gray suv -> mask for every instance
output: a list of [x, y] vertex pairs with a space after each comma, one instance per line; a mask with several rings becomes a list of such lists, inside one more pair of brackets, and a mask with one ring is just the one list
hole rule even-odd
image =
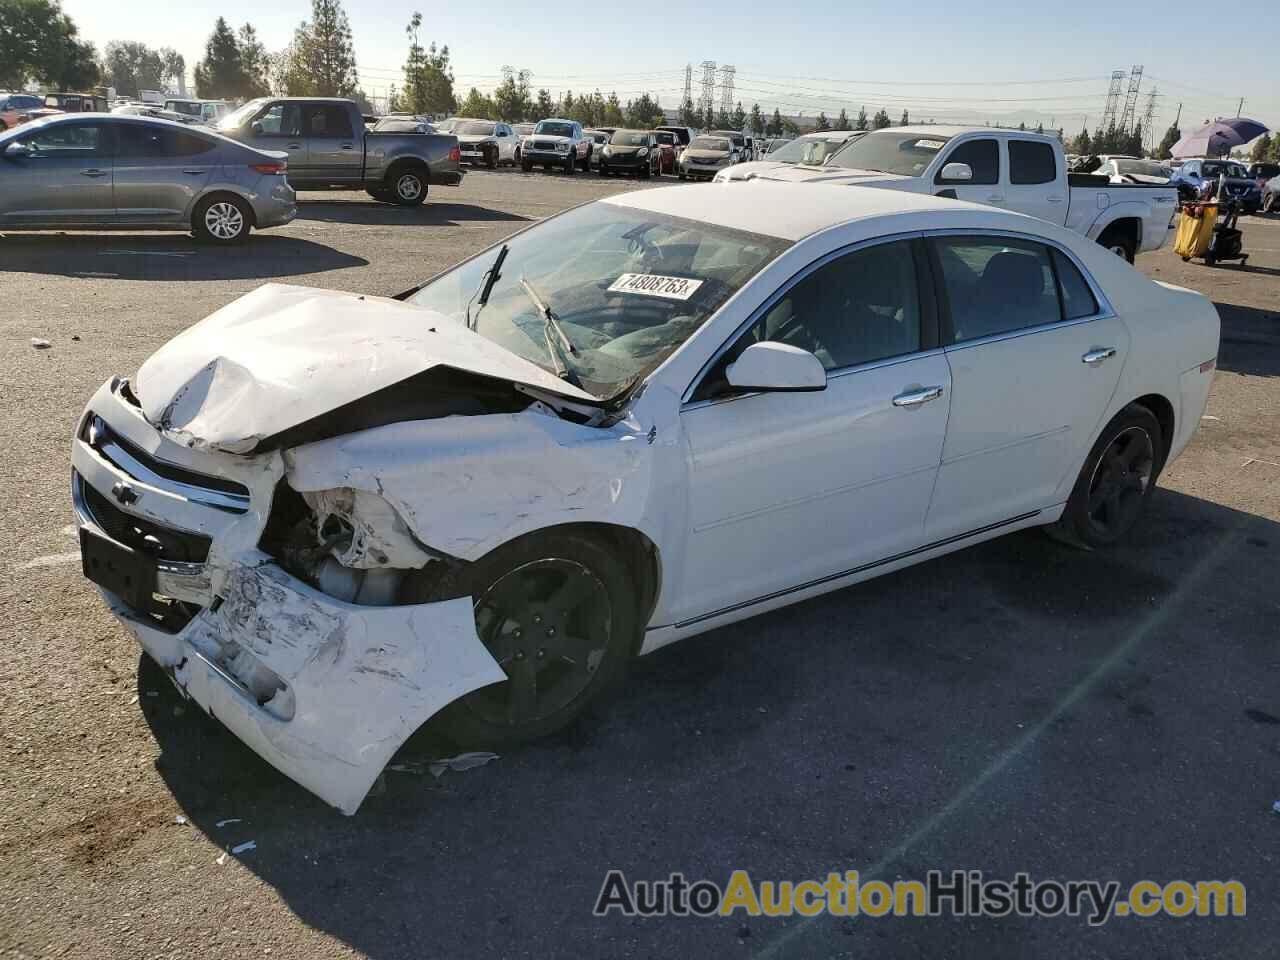
[[257, 150], [203, 130], [168, 121], [121, 115], [68, 114], [31, 122], [0, 135], [0, 229], [122, 228], [191, 230], [199, 239], [228, 244], [245, 239], [251, 230], [287, 224], [297, 215], [295, 192], [285, 179], [286, 155]]

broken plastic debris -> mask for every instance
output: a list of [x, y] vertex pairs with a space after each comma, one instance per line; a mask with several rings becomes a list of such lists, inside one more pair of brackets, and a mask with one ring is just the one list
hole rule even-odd
[[228, 818], [216, 822], [216, 827], [221, 828], [230, 824], [243, 822], [241, 818]]
[[430, 762], [427, 768], [437, 779], [447, 771], [461, 772], [475, 768], [486, 764], [493, 760], [498, 759], [498, 755], [490, 752], [466, 752], [450, 758], [446, 758]]
[[234, 855], [237, 855], [244, 852], [251, 851], [256, 849], [256, 841], [250, 840], [235, 846], [231, 848], [230, 853]]
[[38, 350], [48, 349], [52, 346], [51, 342], [45, 339], [32, 337], [30, 340], [32, 347]]
[[1280, 800], [1278, 800], [1273, 803], [1272, 811], [1275, 813], [1280, 814]]
[[175, 823], [179, 825], [183, 825], [187, 824], [188, 820], [186, 816], [180, 814], [175, 817]]
[[216, 860], [216, 864], [220, 866], [225, 864], [228, 854], [225, 850]]

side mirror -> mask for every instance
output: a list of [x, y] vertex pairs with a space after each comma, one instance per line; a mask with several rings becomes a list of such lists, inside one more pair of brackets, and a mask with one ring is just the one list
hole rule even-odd
[[940, 176], [942, 180], [951, 181], [970, 181], [974, 178], [972, 169], [968, 164], [960, 162], [952, 162], [944, 165], [941, 172]]
[[28, 146], [22, 143], [15, 142], [7, 145], [4, 151], [4, 157], [7, 159], [20, 159], [30, 157], [30, 150]]
[[736, 361], [726, 368], [725, 375], [730, 385], [739, 389], [778, 392], [818, 391], [826, 388], [826, 372], [818, 358], [811, 353], [800, 348], [774, 341], [761, 341], [746, 348]]

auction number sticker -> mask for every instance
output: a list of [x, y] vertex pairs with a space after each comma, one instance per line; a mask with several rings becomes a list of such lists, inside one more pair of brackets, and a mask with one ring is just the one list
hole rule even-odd
[[624, 273], [608, 287], [608, 292], [626, 293], [664, 298], [681, 301], [687, 301], [705, 281], [681, 277], [633, 273]]

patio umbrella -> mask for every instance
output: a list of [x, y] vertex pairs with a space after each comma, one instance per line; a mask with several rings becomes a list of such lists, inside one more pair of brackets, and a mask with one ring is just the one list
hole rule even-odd
[[1170, 150], [1175, 159], [1197, 156], [1222, 156], [1233, 147], [1239, 146], [1268, 131], [1266, 125], [1248, 118], [1229, 118], [1214, 121], [1180, 139]]

